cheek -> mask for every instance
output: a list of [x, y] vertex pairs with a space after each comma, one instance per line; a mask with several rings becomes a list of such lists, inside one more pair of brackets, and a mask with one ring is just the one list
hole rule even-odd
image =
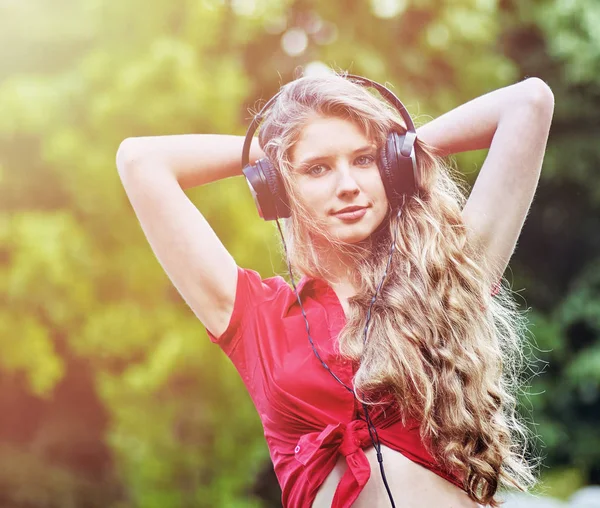
[[323, 209], [330, 200], [328, 187], [324, 181], [319, 185], [318, 181], [314, 181], [299, 187], [301, 201], [306, 208], [312, 215], [321, 214], [323, 213]]
[[311, 188], [312, 186], [303, 185], [297, 187], [297, 195], [296, 200], [310, 217], [316, 217], [320, 212], [320, 208], [322, 208], [323, 199], [317, 188], [313, 189]]
[[383, 183], [380, 177], [375, 179], [372, 185], [372, 194], [374, 198], [378, 202], [377, 204], [383, 207], [387, 207], [387, 197]]

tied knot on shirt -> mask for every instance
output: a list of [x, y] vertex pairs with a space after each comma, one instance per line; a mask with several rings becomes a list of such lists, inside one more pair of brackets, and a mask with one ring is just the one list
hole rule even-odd
[[298, 444], [295, 449], [295, 453], [296, 459], [304, 465], [307, 465], [319, 451], [328, 450], [331, 452], [337, 452], [346, 457], [360, 450], [364, 447], [372, 444], [367, 425], [364, 420], [354, 420], [347, 424], [340, 423], [328, 425], [324, 430], [306, 434], [299, 439]]
[[362, 448], [372, 444], [367, 424], [364, 420], [354, 420], [346, 424], [342, 423], [328, 425], [324, 430], [306, 434], [300, 438], [294, 451], [296, 459], [305, 466], [314, 461], [335, 463], [339, 454], [345, 456], [348, 467], [343, 476], [336, 490], [331, 507], [348, 507], [353, 503], [370, 478], [371, 466]]

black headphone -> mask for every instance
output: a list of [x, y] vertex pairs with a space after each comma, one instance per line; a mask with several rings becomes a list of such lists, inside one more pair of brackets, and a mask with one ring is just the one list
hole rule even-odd
[[[374, 87], [390, 103], [395, 107], [405, 121], [407, 129], [403, 134], [393, 130], [389, 133], [385, 144], [379, 152], [377, 162], [388, 200], [393, 210], [398, 208], [403, 201], [403, 197], [414, 193], [420, 188], [420, 180], [416, 162], [414, 146], [417, 137], [414, 123], [402, 102], [385, 86], [361, 76], [347, 75], [346, 78], [366, 87]], [[280, 173], [268, 158], [259, 159], [253, 164], [249, 164], [249, 153], [253, 136], [268, 109], [284, 90], [280, 90], [276, 95], [271, 98], [254, 118], [247, 131], [242, 153], [242, 168], [260, 216], [265, 220], [273, 220], [290, 217], [291, 212], [288, 197]]]

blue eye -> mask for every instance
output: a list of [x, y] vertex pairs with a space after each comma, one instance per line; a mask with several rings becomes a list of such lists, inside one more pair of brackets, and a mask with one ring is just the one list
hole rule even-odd
[[374, 157], [371, 155], [365, 155], [358, 157], [356, 160], [357, 162], [362, 160], [362, 162], [359, 162], [359, 165], [369, 165], [374, 162]]
[[318, 176], [322, 174], [323, 173], [322, 171], [314, 172], [315, 168], [325, 168], [325, 166], [320, 164], [318, 165], [313, 166], [306, 171], [306, 173], [311, 175], [314, 176]]
[[[304, 173], [312, 176], [317, 177], [322, 175], [328, 170], [328, 166], [324, 164], [316, 164], [305, 170]], [[375, 157], [372, 155], [363, 155], [355, 158], [355, 164], [359, 165], [364, 167], [369, 166], [375, 161]]]

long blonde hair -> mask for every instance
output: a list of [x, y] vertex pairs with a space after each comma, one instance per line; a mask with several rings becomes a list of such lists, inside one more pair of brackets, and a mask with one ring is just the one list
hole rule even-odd
[[[495, 496], [500, 487], [512, 486], [524, 491], [536, 485], [536, 462], [527, 456], [531, 433], [517, 412], [518, 381], [527, 366], [523, 349], [528, 320], [504, 286], [494, 298], [490, 295], [495, 271], [491, 261], [485, 259], [481, 247], [471, 240], [460, 213], [466, 202], [466, 192], [459, 175], [419, 139], [415, 147], [421, 179], [419, 191], [407, 198], [400, 216], [390, 213], [380, 231], [357, 245], [347, 245], [329, 237], [330, 245], [353, 260], [356, 295], [349, 299], [350, 313], [338, 340], [339, 354], [360, 364], [354, 379], [354, 388], [361, 401], [374, 406], [378, 401], [362, 395], [382, 391], [392, 394], [404, 418], [415, 418], [421, 423], [420, 430], [424, 444], [444, 468], [459, 473], [469, 496], [480, 504], [500, 505]], [[366, 89], [338, 74], [328, 76], [302, 77], [287, 84], [262, 123], [259, 135], [260, 145], [281, 173], [291, 202], [292, 216], [284, 221], [284, 234], [292, 267], [296, 272], [328, 280], [314, 241], [315, 235], [326, 236], [322, 225], [311, 218], [295, 188], [290, 153], [308, 119], [315, 115], [343, 118], [353, 122], [381, 148], [390, 130], [406, 131], [396, 110]], [[369, 304], [385, 269], [394, 232], [397, 238], [391, 266], [372, 311], [368, 341], [363, 345], [363, 332]]]

